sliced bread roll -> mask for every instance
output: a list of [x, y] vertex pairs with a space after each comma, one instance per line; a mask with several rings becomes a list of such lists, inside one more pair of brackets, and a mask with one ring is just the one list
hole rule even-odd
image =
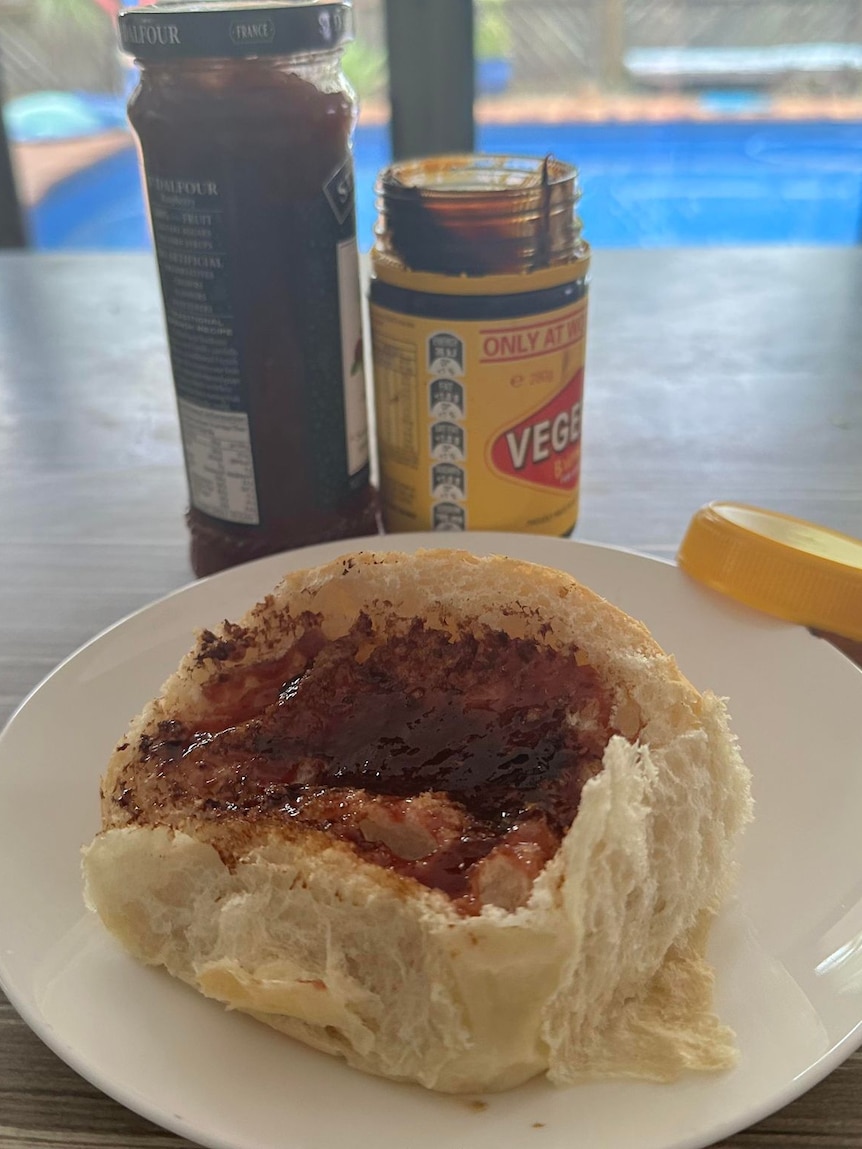
[[624, 1075], [666, 1081], [686, 1070], [715, 1070], [734, 1063], [734, 1036], [711, 1011], [713, 975], [704, 955], [709, 925], [733, 878], [732, 840], [750, 816], [749, 780], [718, 698], [697, 692], [641, 625], [561, 572], [515, 561], [437, 549], [416, 554], [355, 553], [317, 569], [291, 574], [243, 619], [200, 634], [196, 645], [116, 747], [102, 784], [102, 831], [84, 853], [86, 900], [134, 956], [167, 969], [211, 997], [366, 1071], [448, 1092], [501, 1090], [544, 1072], [555, 1083]]

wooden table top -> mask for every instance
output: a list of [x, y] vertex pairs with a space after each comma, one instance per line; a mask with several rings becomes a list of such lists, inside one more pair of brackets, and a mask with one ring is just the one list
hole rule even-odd
[[[581, 519], [575, 536], [671, 558], [694, 510], [711, 499], [737, 499], [791, 513], [862, 538], [862, 250], [762, 249], [596, 252], [590, 309]], [[49, 256], [24, 253], [0, 256], [0, 721], [56, 663], [108, 624], [191, 579], [183, 515], [186, 491], [155, 267], [148, 255]], [[40, 1044], [0, 993], [0, 1147], [165, 1148], [186, 1144], [100, 1094]], [[723, 1145], [766, 1149], [862, 1147], [862, 1054], [856, 1053], [811, 1092]]]

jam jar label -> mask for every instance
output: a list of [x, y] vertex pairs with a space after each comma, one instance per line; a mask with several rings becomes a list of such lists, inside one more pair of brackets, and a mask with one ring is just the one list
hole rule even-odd
[[262, 194], [265, 184], [259, 171], [216, 165], [208, 172], [147, 172], [149, 204], [164, 299], [169, 342], [192, 507], [225, 523], [267, 527], [295, 519], [298, 511], [335, 510], [368, 482], [369, 457], [352, 166], [348, 156], [312, 194], [292, 200]]
[[579, 368], [569, 381], [544, 405], [493, 438], [489, 457], [491, 465], [502, 475], [552, 489], [569, 490], [577, 480], [578, 472], [583, 381], [583, 369]]
[[259, 516], [250, 431], [242, 378], [236, 323], [228, 283], [230, 271], [225, 234], [223, 199], [217, 180], [149, 174], [147, 181], [152, 225], [158, 255], [175, 388], [192, 505], [210, 516], [232, 523], [257, 525]]
[[474, 319], [447, 321], [398, 312], [372, 301], [371, 311], [383, 513], [388, 531], [494, 529], [563, 535], [575, 526], [578, 507], [587, 295], [554, 310], [500, 320]]

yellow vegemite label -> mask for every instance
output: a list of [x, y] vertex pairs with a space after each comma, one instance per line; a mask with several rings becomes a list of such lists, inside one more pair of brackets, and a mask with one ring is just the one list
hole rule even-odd
[[550, 312], [501, 320], [445, 320], [401, 314], [372, 302], [371, 313], [381, 491], [385, 527], [389, 531], [492, 529], [563, 535], [573, 528], [577, 520], [587, 295]]

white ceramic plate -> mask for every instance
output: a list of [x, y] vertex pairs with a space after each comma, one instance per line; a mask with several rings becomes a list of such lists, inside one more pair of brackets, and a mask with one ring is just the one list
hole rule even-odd
[[[335, 544], [268, 559], [191, 586], [118, 623], [65, 662], [28, 699], [0, 738], [0, 982], [27, 1022], [63, 1059], [106, 1093], [159, 1124], [214, 1149], [404, 1149], [494, 1149], [515, 1143], [553, 1149], [580, 1145], [635, 1149], [696, 1149], [754, 1122], [811, 1087], [862, 1042], [862, 769], [859, 716], [862, 705], [862, 676], [845, 658], [804, 631], [747, 611], [695, 585], [670, 564], [607, 548], [534, 536], [459, 535], [457, 543], [481, 553], [506, 553], [566, 570], [643, 620], [697, 686], [728, 696], [745, 757], [754, 774], [758, 818], [742, 843], [739, 897], [720, 917], [712, 938], [719, 1012], [737, 1031], [741, 1052], [738, 1068], [724, 1074], [689, 1076], [671, 1086], [614, 1081], [559, 1091], [541, 1081], [483, 1100], [453, 1098], [369, 1078], [206, 999], [157, 970], [142, 968], [122, 952], [82, 906], [77, 851], [98, 829], [97, 782], [113, 743], [190, 646], [192, 629], [238, 615], [273, 586], [284, 570], [324, 561], [355, 545]], [[442, 543], [439, 536], [399, 536], [386, 543], [404, 550]]]

